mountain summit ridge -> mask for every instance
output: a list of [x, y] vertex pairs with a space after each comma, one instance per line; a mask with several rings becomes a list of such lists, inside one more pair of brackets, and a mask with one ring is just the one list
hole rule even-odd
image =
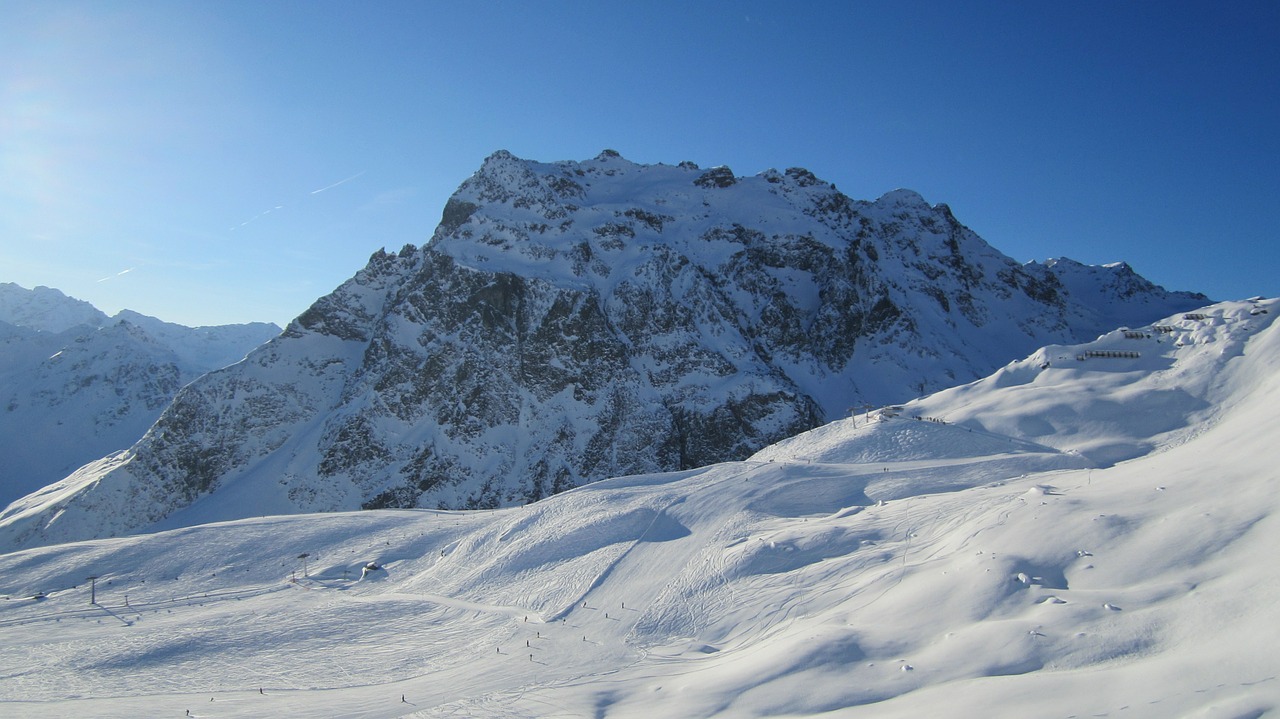
[[635, 164], [609, 150], [590, 160], [540, 163], [498, 151], [453, 193], [428, 244], [374, 253], [365, 268], [299, 316], [281, 335], [235, 366], [206, 376], [183, 390], [142, 440], [118, 460], [85, 468], [67, 479], [57, 507], [74, 506], [102, 519], [92, 528], [55, 519], [31, 521], [24, 541], [47, 542], [262, 514], [381, 507], [492, 507], [529, 501], [599, 478], [700, 466], [749, 456], [761, 448], [870, 404], [882, 405], [973, 380], [1042, 345], [1088, 340], [1121, 324], [1139, 324], [1208, 303], [1201, 294], [1167, 292], [1121, 267], [1016, 263], [958, 222], [946, 204], [931, 205], [911, 190], [895, 190], [872, 202], [851, 199], [800, 167], [739, 178], [727, 167]]

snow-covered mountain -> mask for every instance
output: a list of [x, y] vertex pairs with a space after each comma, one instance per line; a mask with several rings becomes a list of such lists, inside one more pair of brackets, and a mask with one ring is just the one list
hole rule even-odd
[[869, 404], [880, 405], [975, 379], [1041, 345], [1088, 340], [1120, 324], [1137, 324], [1208, 301], [1199, 295], [1163, 291], [1124, 266], [1088, 267], [1069, 261], [1022, 265], [998, 252], [958, 222], [945, 205], [930, 206], [915, 192], [896, 190], [873, 202], [854, 201], [802, 168], [738, 178], [726, 167], [638, 165], [608, 151], [586, 162], [539, 163], [496, 152], [450, 199], [429, 245], [375, 254], [364, 268], [242, 363], [200, 379], [180, 393], [145, 438], [127, 452], [90, 465], [42, 495], [49, 504], [23, 522], [23, 542], [60, 541], [259, 514], [383, 507], [493, 507], [532, 500], [603, 477], [697, 467], [738, 458]]
[[[1280, 300], [1223, 303], [1082, 343], [1044, 348], [980, 381], [838, 421], [764, 449], [748, 460], [693, 470], [607, 479], [523, 507], [477, 512], [391, 510], [248, 519], [152, 534], [34, 549], [0, 556], [0, 667], [0, 706], [24, 717], [222, 716], [439, 717], [970, 717], [1266, 717], [1280, 708], [1279, 564], [1269, 559], [1280, 536], [1273, 439], [1280, 431]], [[1133, 458], [1105, 467], [1089, 453], [1123, 444]]]
[[26, 289], [14, 283], [0, 283], [0, 321], [16, 326], [53, 333], [58, 333], [81, 326], [100, 327], [109, 321], [109, 317], [88, 302], [68, 297], [60, 291], [52, 288], [38, 286], [33, 289]]
[[125, 310], [111, 318], [87, 303], [45, 286], [29, 290], [10, 283], [0, 283], [0, 457], [0, 504], [5, 504], [62, 478], [85, 463], [131, 446], [144, 434], [181, 387], [205, 372], [239, 361], [250, 350], [281, 332], [277, 326], [263, 323], [212, 327], [187, 328]]

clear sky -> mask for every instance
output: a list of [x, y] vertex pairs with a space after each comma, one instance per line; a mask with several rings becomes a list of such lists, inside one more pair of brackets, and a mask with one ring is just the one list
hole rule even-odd
[[497, 148], [542, 161], [587, 159], [610, 147], [634, 162], [724, 164], [747, 176], [772, 167], [805, 166], [856, 199], [871, 199], [902, 186], [949, 205], [960, 220], [1018, 261], [1064, 256], [1093, 264], [1124, 260], [1158, 284], [1226, 299], [1280, 293], [1280, 240], [1275, 217], [1280, 189], [1280, 2], [658, 2], [514, 2], [26, 1], [0, 0], [0, 281], [52, 286], [112, 313], [124, 307], [190, 326], [260, 320], [283, 324], [360, 269], [374, 250], [427, 241], [450, 194]]

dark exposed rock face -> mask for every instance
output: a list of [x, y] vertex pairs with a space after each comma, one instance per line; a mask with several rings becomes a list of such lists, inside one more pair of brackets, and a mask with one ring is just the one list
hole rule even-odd
[[[738, 458], [868, 403], [880, 405], [977, 378], [1044, 344], [1090, 338], [1121, 323], [1138, 323], [1205, 303], [1203, 296], [1167, 292], [1122, 269], [1072, 266], [1066, 283], [1052, 265], [1020, 265], [990, 247], [941, 206], [901, 189], [872, 202], [854, 201], [802, 168], [737, 178], [725, 168], [633, 164], [609, 150], [589, 162], [535, 163], [499, 151], [447, 202], [441, 224], [426, 247], [375, 253], [368, 266], [297, 319], [281, 336], [233, 368], [208, 376], [182, 392], [151, 433], [100, 478], [129, 487], [159, 508], [143, 520], [103, 525], [102, 534], [136, 530], [163, 516], [231, 517], [239, 511], [216, 498], [234, 490], [260, 503], [240, 514], [380, 507], [488, 507], [528, 501], [606, 476], [687, 468]], [[108, 507], [87, 491], [78, 501]]]

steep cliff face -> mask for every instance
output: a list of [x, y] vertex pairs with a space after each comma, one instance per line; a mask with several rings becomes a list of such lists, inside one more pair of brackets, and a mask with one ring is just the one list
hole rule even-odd
[[[1165, 292], [1123, 266], [1085, 268], [1069, 261], [1023, 266], [995, 250], [957, 221], [948, 208], [901, 189], [871, 202], [852, 200], [802, 168], [738, 178], [727, 168], [633, 164], [608, 150], [588, 162], [537, 163], [498, 151], [447, 202], [440, 225], [426, 247], [375, 253], [367, 267], [304, 313], [279, 337], [234, 367], [209, 375], [183, 390], [144, 440], [109, 464], [84, 468], [46, 496], [12, 508], [0, 525], [37, 542], [264, 513], [383, 507], [484, 507], [524, 502], [602, 477], [692, 467], [734, 459], [863, 406], [887, 404], [977, 378], [1041, 345], [1089, 339], [1123, 322], [1136, 324], [1208, 302], [1204, 296]], [[87, 529], [50, 517], [52, 497], [87, 516], [112, 515]]]

